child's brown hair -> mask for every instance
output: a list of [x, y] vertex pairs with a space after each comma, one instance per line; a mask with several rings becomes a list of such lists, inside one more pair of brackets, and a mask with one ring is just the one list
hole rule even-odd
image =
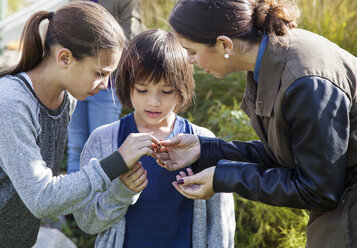
[[131, 95], [135, 82], [142, 80], [145, 81], [157, 83], [163, 78], [166, 85], [172, 86], [179, 94], [180, 100], [175, 110], [176, 114], [185, 111], [189, 106], [194, 96], [194, 90], [195, 88], [193, 76], [193, 66], [188, 63], [186, 52], [175, 38], [172, 33], [157, 29], [143, 32], [135, 37], [124, 50], [121, 57], [116, 75], [116, 93], [120, 100], [124, 106], [132, 108]]

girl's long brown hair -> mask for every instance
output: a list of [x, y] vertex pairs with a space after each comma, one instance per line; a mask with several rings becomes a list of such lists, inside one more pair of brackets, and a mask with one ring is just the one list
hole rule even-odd
[[[66, 4], [55, 12], [39, 11], [32, 15], [27, 22], [22, 33], [20, 47], [22, 47], [21, 58], [17, 65], [7, 69], [0, 71], [0, 76], [11, 75], [30, 70], [35, 67], [47, 56], [51, 55], [51, 48], [56, 45], [60, 45], [70, 50], [75, 58], [79, 60], [88, 56], [97, 56], [102, 49], [111, 49], [115, 50], [123, 48], [125, 43], [125, 36], [122, 29], [114, 18], [100, 5], [87, 1], [79, 1]], [[41, 22], [47, 18], [49, 21], [44, 41], [42, 41], [39, 28]]]

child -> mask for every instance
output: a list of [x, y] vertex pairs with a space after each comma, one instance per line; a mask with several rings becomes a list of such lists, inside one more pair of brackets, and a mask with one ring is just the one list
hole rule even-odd
[[[70, 213], [86, 204], [99, 191], [104, 191], [112, 180], [136, 164], [136, 160], [144, 154], [151, 154], [151, 149], [132, 151], [131, 156], [114, 151], [110, 157], [100, 161], [96, 159], [90, 161], [90, 166], [84, 167], [82, 171], [64, 176], [58, 176], [64, 150], [68, 123], [73, 106], [70, 95], [78, 99], [84, 99], [88, 96], [96, 94], [100, 89], [106, 88], [109, 75], [117, 66], [124, 43], [124, 33], [113, 17], [100, 5], [88, 2], [74, 2], [60, 8], [56, 12], [38, 11], [27, 21], [22, 37], [22, 56], [18, 64], [0, 73], [0, 181], [0, 247], [31, 247], [35, 244], [40, 224], [40, 217], [55, 216]], [[49, 21], [44, 43], [40, 38], [39, 26], [44, 19]], [[148, 134], [140, 139], [147, 141], [146, 145], [151, 148], [151, 142], [160, 142]], [[112, 159], [122, 161], [121, 166], [113, 166]]]
[[[235, 226], [233, 194], [217, 194], [209, 200], [190, 200], [181, 196], [170, 183], [176, 180], [176, 172], [170, 172], [158, 166], [154, 158], [145, 156], [140, 159], [140, 163], [118, 179], [114, 180], [108, 190], [97, 194], [85, 207], [74, 213], [75, 218], [79, 226], [88, 233], [99, 233], [96, 240], [96, 247], [153, 247], [157, 248], [178, 247], [233, 247]], [[92, 157], [99, 159], [110, 154], [123, 144], [129, 143], [128, 137], [135, 136], [144, 133], [150, 133], [158, 139], [163, 140], [174, 136], [179, 133], [198, 134], [204, 136], [214, 136], [209, 130], [190, 123], [185, 119], [175, 114], [187, 110], [194, 93], [194, 83], [192, 75], [192, 66], [186, 62], [186, 54], [172, 34], [161, 30], [150, 30], [140, 34], [132, 40], [124, 51], [119, 64], [116, 82], [116, 92], [125, 107], [133, 107], [135, 111], [116, 122], [101, 127], [95, 130], [85, 145], [81, 158], [81, 166], [87, 164]], [[136, 143], [131, 143], [132, 147], [122, 153], [130, 153], [134, 151]]]

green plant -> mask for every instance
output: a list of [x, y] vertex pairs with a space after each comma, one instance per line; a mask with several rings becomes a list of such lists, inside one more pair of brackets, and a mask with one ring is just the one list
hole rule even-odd
[[301, 13], [300, 27], [311, 31], [321, 35], [329, 39], [356, 56], [357, 54], [357, 44], [354, 39], [357, 35], [357, 31], [356, 27], [357, 23], [357, 1], [353, 0], [298, 0], [297, 2], [302, 14]]
[[160, 28], [164, 30], [169, 30], [170, 28], [167, 20], [170, 13], [176, 1], [174, 0], [142, 0], [141, 3], [141, 7], [142, 9], [141, 14], [144, 25], [149, 29], [152, 28]]
[[236, 220], [237, 225], [236, 232], [236, 247], [252, 248], [259, 247], [293, 248], [305, 247], [306, 237], [305, 230], [308, 219], [308, 213], [304, 210], [270, 206], [262, 203], [250, 201], [242, 198], [236, 195]]

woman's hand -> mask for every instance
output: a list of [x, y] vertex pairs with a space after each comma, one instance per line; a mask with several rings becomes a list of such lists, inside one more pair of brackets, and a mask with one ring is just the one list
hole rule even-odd
[[141, 157], [145, 155], [150, 156], [153, 152], [153, 147], [161, 143], [155, 137], [147, 133], [131, 133], [120, 147], [118, 150], [125, 162], [128, 168], [131, 169]]
[[193, 173], [191, 169], [187, 168], [188, 176], [182, 171], [177, 176], [177, 181], [172, 183], [176, 190], [186, 197], [192, 199], [203, 199], [207, 200], [211, 198], [215, 193], [213, 190], [213, 181], [215, 167], [210, 167], [196, 174]]
[[197, 161], [200, 155], [200, 144], [199, 139], [197, 135], [183, 134], [179, 134], [173, 138], [168, 140], [161, 141], [161, 146], [159, 149], [155, 149], [155, 151], [152, 156], [155, 157], [158, 164], [163, 167], [170, 171], [178, 170], [187, 166]]
[[139, 160], [128, 172], [124, 174], [119, 177], [122, 183], [129, 189], [134, 192], [138, 193], [145, 189], [148, 184], [147, 176], [147, 172], [142, 166], [142, 164]]

